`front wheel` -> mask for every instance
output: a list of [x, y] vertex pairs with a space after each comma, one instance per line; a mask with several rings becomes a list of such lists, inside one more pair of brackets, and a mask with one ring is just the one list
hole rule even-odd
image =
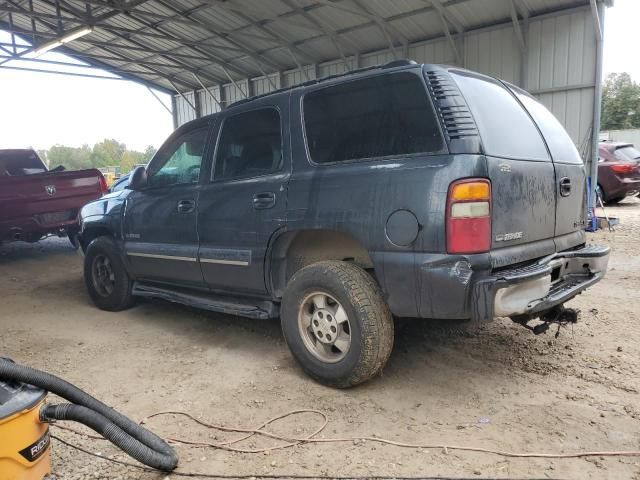
[[67, 234], [69, 241], [73, 248], [77, 250], [80, 246], [79, 233], [75, 230], [71, 230], [67, 232]]
[[624, 197], [618, 197], [616, 198], [608, 199], [605, 203], [608, 205], [615, 205], [619, 203], [626, 198]]
[[365, 382], [379, 373], [387, 362], [393, 346], [394, 329], [392, 316], [375, 281], [362, 269], [352, 264], [339, 261], [323, 261], [308, 266], [295, 273], [288, 284], [282, 300], [281, 319], [284, 337], [293, 355], [307, 374], [322, 383], [333, 387], [346, 388]]
[[132, 282], [126, 270], [118, 250], [113, 239], [106, 236], [102, 236], [95, 239], [88, 245], [84, 261], [84, 278], [89, 295], [98, 308], [109, 311], [120, 311], [131, 307], [135, 302], [135, 298], [132, 294]]

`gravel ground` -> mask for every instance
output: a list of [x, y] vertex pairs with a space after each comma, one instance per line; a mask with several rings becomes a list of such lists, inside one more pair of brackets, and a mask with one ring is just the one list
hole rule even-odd
[[[640, 258], [637, 253], [640, 234], [640, 200], [631, 199], [607, 210], [623, 222], [615, 233], [601, 232], [589, 236], [589, 241], [609, 243], [614, 250], [607, 279], [570, 303], [583, 312], [578, 325], [537, 337], [505, 319], [475, 329], [425, 320], [399, 324], [394, 352], [383, 376], [358, 388], [345, 391], [332, 390], [310, 381], [297, 367], [284, 345], [277, 321], [255, 321], [194, 310], [158, 301], [141, 302], [130, 311], [114, 314], [93, 308], [83, 286], [80, 257], [62, 240], [48, 240], [35, 245], [15, 244], [0, 246], [0, 290], [3, 296], [0, 311], [0, 355], [58, 374], [136, 420], [161, 410], [183, 410], [209, 422], [250, 427], [291, 409], [318, 409], [329, 415], [329, 424], [320, 437], [381, 436], [397, 441], [465, 445], [517, 451], [570, 452], [580, 450], [640, 450], [640, 308]], [[516, 478], [640, 478], [640, 457], [599, 457], [557, 460], [507, 458], [486, 454], [437, 449], [402, 449], [369, 441], [303, 445], [266, 454], [248, 454], [179, 445], [180, 471], [235, 475], [402, 475]], [[164, 479], [168, 476], [113, 464], [71, 449], [54, 439], [52, 443], [53, 470], [58, 479]], [[238, 435], [208, 430], [182, 417], [167, 416], [150, 419], [149, 427], [164, 436], [217, 443]], [[52, 426], [52, 434], [106, 457], [128, 460], [110, 445]], [[271, 428], [286, 435], [302, 436], [319, 426], [319, 417], [306, 413], [279, 421]], [[273, 445], [273, 440], [254, 438], [240, 444], [251, 448]]]

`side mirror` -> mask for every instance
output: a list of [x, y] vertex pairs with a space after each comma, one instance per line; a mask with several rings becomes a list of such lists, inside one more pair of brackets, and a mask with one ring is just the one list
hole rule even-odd
[[147, 185], [148, 178], [146, 168], [147, 167], [141, 166], [135, 168], [131, 174], [128, 188], [132, 190], [139, 190], [143, 188]]

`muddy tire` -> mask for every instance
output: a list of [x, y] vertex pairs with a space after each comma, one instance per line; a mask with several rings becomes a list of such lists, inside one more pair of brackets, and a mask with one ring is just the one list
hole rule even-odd
[[339, 261], [323, 261], [308, 266], [295, 273], [288, 283], [281, 303], [281, 320], [284, 337], [293, 355], [306, 373], [319, 382], [332, 387], [347, 388], [364, 382], [379, 374], [389, 358], [393, 347], [394, 335], [393, 318], [377, 284], [368, 273], [355, 265]]
[[106, 236], [102, 236], [95, 239], [87, 246], [84, 262], [84, 277], [86, 286], [91, 299], [98, 308], [109, 311], [120, 311], [131, 307], [135, 302], [135, 298], [132, 294], [132, 281], [127, 273], [118, 250], [113, 239]]

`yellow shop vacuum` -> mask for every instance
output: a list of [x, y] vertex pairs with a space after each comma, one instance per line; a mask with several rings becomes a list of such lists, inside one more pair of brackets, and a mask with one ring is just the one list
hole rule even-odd
[[[28, 367], [19, 365], [8, 359], [0, 358], [0, 480], [41, 480], [51, 473], [49, 422], [66, 420], [78, 422], [94, 430], [133, 458], [150, 467], [163, 471], [172, 471], [177, 467], [178, 459], [174, 450], [159, 437], [71, 384], [53, 375]], [[54, 404], [45, 403], [49, 391], [71, 403]]]

